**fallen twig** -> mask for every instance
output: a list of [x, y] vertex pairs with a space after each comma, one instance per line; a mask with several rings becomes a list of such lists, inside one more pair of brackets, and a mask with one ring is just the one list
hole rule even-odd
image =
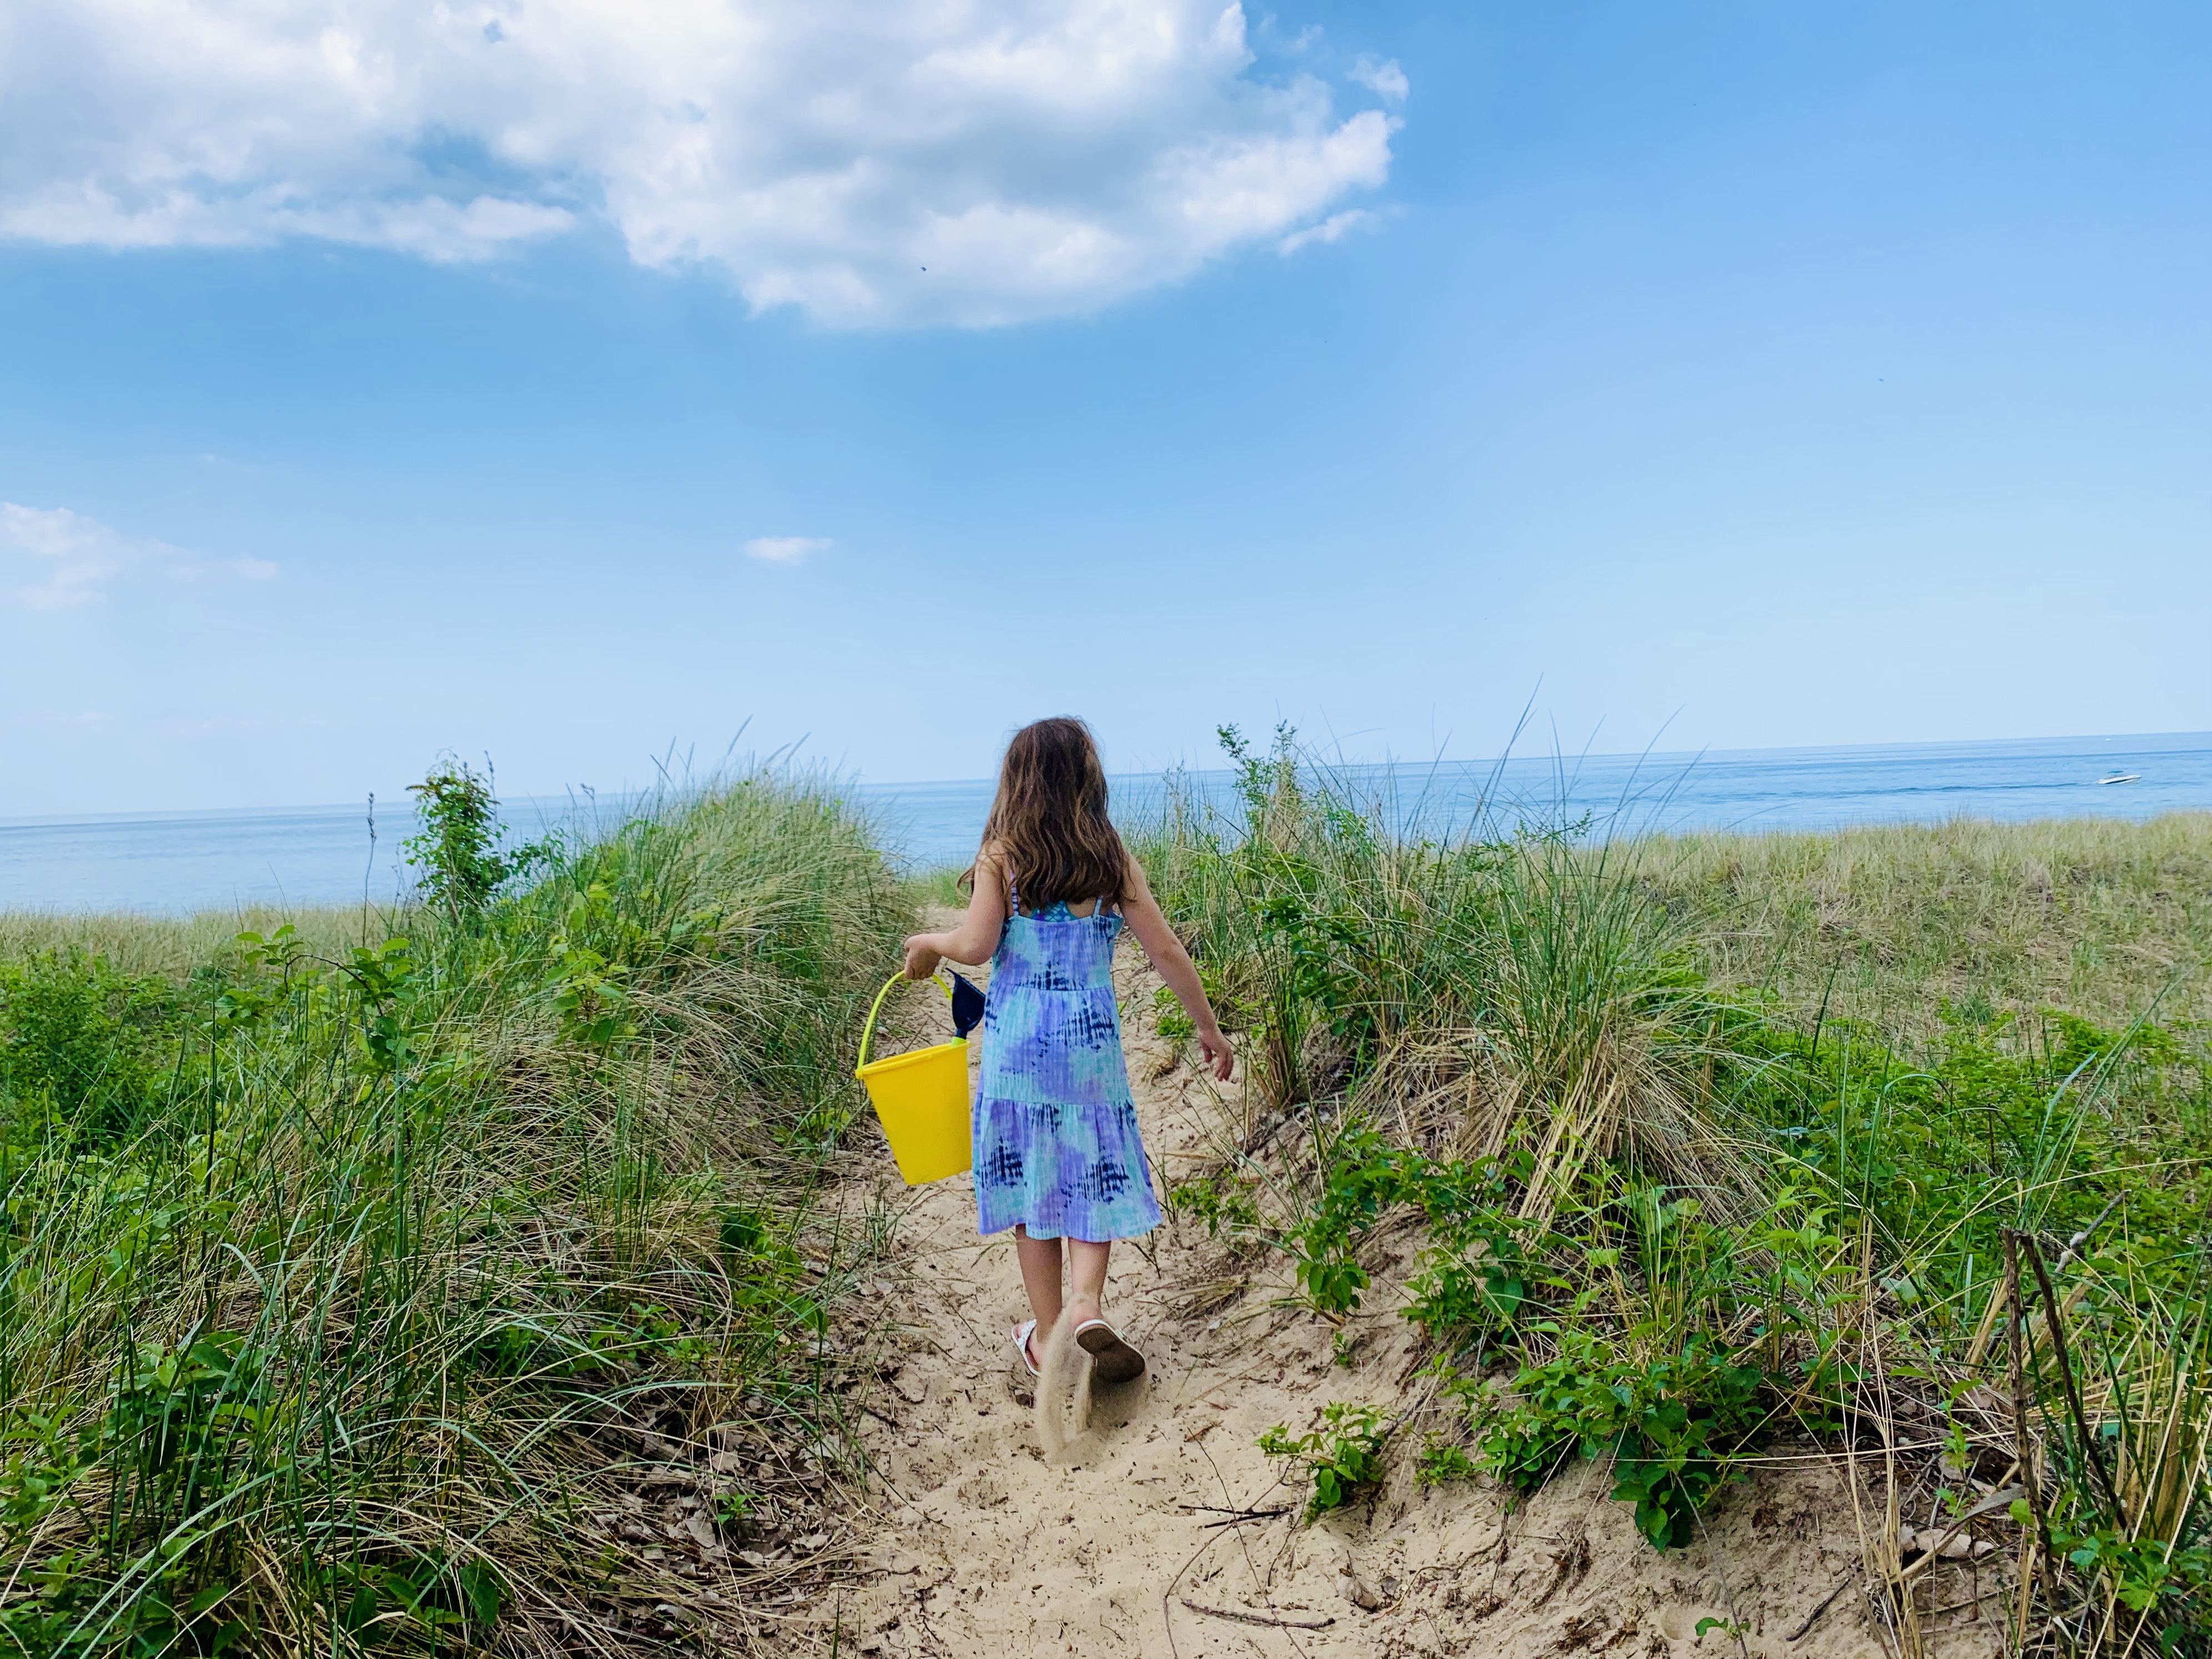
[[1186, 1597], [1178, 1598], [1188, 1609], [1198, 1613], [1249, 1625], [1291, 1629], [1315, 1630], [1328, 1628], [1335, 1623], [1334, 1617], [1325, 1617], [1316, 1620], [1295, 1620], [1215, 1607], [1195, 1602]]
[[1935, 1609], [1924, 1616], [1933, 1618], [1970, 1609], [1979, 1609], [1984, 1602], [1994, 1601], [1996, 1598], [1995, 1591], [1983, 1593], [1967, 1600]]
[[1179, 1659], [1179, 1647], [1176, 1641], [1169, 1604], [1176, 1583], [1218, 1540], [1208, 1540], [1202, 1542], [1171, 1577], [1163, 1591], [1160, 1600], [1163, 1620], [1173, 1659]]
[[1177, 1506], [1184, 1510], [1215, 1513], [1223, 1518], [1200, 1522], [1202, 1529], [1233, 1526], [1253, 1521], [1273, 1519], [1291, 1513], [1291, 1507], [1286, 1506], [1261, 1510], [1228, 1510], [1218, 1506], [1184, 1504]]
[[1251, 1511], [1201, 1523], [1202, 1529], [1239, 1525], [1247, 1522], [1276, 1518], [1293, 1512], [1290, 1508], [1285, 1507], [1261, 1511]]
[[1813, 1625], [1837, 1599], [1859, 1573], [1859, 1566], [1855, 1564], [1843, 1576], [1823, 1598], [1785, 1638], [1785, 1641], [1793, 1643], [1801, 1639], [1809, 1632]]

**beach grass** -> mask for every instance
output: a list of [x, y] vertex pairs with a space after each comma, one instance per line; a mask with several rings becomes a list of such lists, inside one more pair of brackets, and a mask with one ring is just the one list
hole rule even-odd
[[356, 945], [374, 943], [384, 936], [392, 919], [388, 909], [355, 908], [285, 909], [261, 907], [206, 910], [175, 918], [127, 913], [73, 913], [0, 910], [0, 960], [21, 960], [46, 951], [98, 957], [119, 972], [135, 975], [162, 975], [180, 981], [229, 951], [240, 933], [269, 933], [289, 922], [307, 947], [319, 957], [336, 960]]
[[[2212, 1055], [2207, 1052], [2212, 817], [1856, 829], [1830, 834], [1663, 836], [1527, 812], [1414, 834], [1398, 803], [1310, 758], [1286, 732], [1265, 752], [1225, 732], [1237, 793], [1226, 810], [1184, 792], [1129, 837], [1229, 1024], [1244, 1032], [1251, 1085], [1218, 1125], [1215, 1162], [1177, 1184], [1170, 1206], [1237, 1250], [1282, 1258], [1298, 1301], [1330, 1322], [1400, 1316], [1422, 1328], [1436, 1389], [1423, 1467], [1441, 1480], [1479, 1471], [1529, 1491], [1578, 1456], [1602, 1459], [1654, 1547], [1681, 1547], [1734, 1471], [1795, 1436], [1850, 1462], [1869, 1441], [1886, 1449], [1866, 1490], [1865, 1567], [1895, 1651], [1927, 1651], [1933, 1559], [1912, 1543], [1905, 1511], [1961, 1516], [1960, 1535], [2005, 1554], [2012, 1645], [2037, 1653], [2212, 1652], [2212, 1290], [2203, 1220], [2212, 1198]], [[1401, 1260], [1411, 1226], [1420, 1266], [1377, 1307], [1379, 1256]]]
[[859, 1101], [848, 1069], [858, 1016], [911, 916], [869, 829], [805, 780], [763, 773], [662, 799], [556, 850], [536, 878], [477, 907], [158, 921], [9, 918], [0, 963], [0, 1654], [655, 1650], [678, 1637], [737, 1650], [775, 1645], [776, 1620], [749, 1609], [798, 1569], [737, 1570], [732, 1550], [752, 1543], [764, 1561], [828, 1516], [848, 1443], [843, 1392], [866, 1352], [847, 1296], [886, 1238], [886, 1224], [830, 1178], [830, 1161]]
[[910, 902], [918, 911], [938, 908], [964, 908], [969, 896], [959, 884], [965, 866], [948, 866], [916, 872], [907, 878], [904, 884]]
[[[887, 1326], [861, 1296], [890, 1226], [841, 1168], [857, 1018], [919, 910], [963, 902], [950, 870], [901, 878], [830, 788], [769, 772], [667, 798], [573, 837], [526, 876], [495, 840], [467, 842], [431, 904], [177, 919], [0, 915], [0, 1653], [659, 1650], [678, 1640], [768, 1652], [811, 1641], [767, 1599], [806, 1577], [788, 1541], [835, 1527], [854, 1388]], [[1182, 791], [1128, 836], [1245, 1054], [1246, 1091], [1225, 1101], [1215, 1161], [1170, 1193], [1170, 1210], [1286, 1265], [1297, 1299], [1328, 1322], [1404, 1316], [1427, 1343], [1424, 1470], [1531, 1487], [1578, 1455], [1604, 1457], [1655, 1547], [1680, 1546], [1735, 1471], [1790, 1434], [1838, 1452], [1887, 1437], [1866, 1563], [1898, 1651], [1922, 1652], [1929, 1586], [1894, 1509], [2023, 1494], [1971, 1523], [2004, 1547], [2021, 1649], [2202, 1653], [2212, 1641], [2212, 1342], [2203, 1237], [2212, 1132], [2205, 1037], [2212, 1009], [2212, 815], [1673, 837], [1516, 815], [1425, 835], [1285, 740], [1265, 753], [1231, 739], [1241, 788], [1227, 812]], [[1378, 1251], [1413, 1226], [1418, 1267], [1383, 1298]]]
[[1824, 834], [1707, 835], [1655, 838], [1646, 854], [1648, 877], [1669, 905], [1693, 916], [1699, 959], [1717, 981], [1774, 988], [1801, 1011], [1820, 1006], [1921, 1037], [1934, 1033], [1949, 1015], [2056, 1006], [2105, 1024], [2122, 1024], [2154, 1006], [2164, 1020], [2212, 1018], [2212, 812], [2190, 812], [2141, 821], [2089, 817], [2011, 823], [1966, 819], [1942, 824], [1861, 826]]

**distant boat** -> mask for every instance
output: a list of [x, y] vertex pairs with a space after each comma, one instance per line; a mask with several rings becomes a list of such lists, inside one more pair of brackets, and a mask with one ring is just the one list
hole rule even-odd
[[2130, 783], [2139, 781], [2141, 774], [2134, 772], [2115, 772], [2103, 777], [2098, 781], [2100, 785], [2112, 785]]

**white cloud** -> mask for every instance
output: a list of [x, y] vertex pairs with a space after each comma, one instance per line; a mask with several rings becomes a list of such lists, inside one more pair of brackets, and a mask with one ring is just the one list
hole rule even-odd
[[203, 560], [161, 541], [127, 537], [99, 520], [65, 508], [36, 508], [0, 501], [0, 570], [33, 576], [36, 580], [0, 587], [0, 593], [31, 609], [57, 609], [98, 599], [111, 583], [149, 575], [191, 581], [213, 577], [274, 578], [279, 567], [260, 559]]
[[1279, 245], [1279, 252], [1286, 257], [1313, 243], [1334, 244], [1350, 230], [1374, 222], [1376, 216], [1364, 210], [1348, 210], [1332, 216], [1322, 222], [1298, 231], [1283, 239]]
[[[1216, 0], [15, 0], [0, 59], [0, 237], [120, 247], [252, 244], [298, 236], [380, 246], [434, 260], [475, 259], [603, 217], [645, 265], [720, 265], [757, 309], [793, 305], [832, 325], [989, 324], [1086, 311], [1328, 216], [1347, 194], [1385, 181], [1393, 122], [1374, 109], [1339, 115], [1327, 85], [1304, 72], [1273, 83], [1255, 73], [1241, 6]], [[1403, 96], [1403, 73], [1364, 62], [1354, 75], [1385, 100]]]
[[802, 537], [760, 537], [744, 543], [744, 550], [752, 557], [770, 562], [784, 564], [799, 564], [816, 554], [828, 550], [836, 545], [832, 538]]
[[1356, 61], [1349, 73], [1350, 78], [1387, 100], [1394, 102], [1403, 101], [1410, 92], [1410, 82], [1395, 58], [1378, 62], [1364, 56]]

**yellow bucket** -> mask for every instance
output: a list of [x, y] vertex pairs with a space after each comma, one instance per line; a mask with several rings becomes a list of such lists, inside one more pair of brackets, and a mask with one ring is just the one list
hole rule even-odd
[[[973, 1166], [967, 1042], [961, 1039], [869, 1062], [867, 1054], [874, 1024], [886, 995], [905, 978], [903, 972], [892, 975], [878, 995], [865, 1026], [855, 1075], [865, 1084], [906, 1184], [921, 1185], [966, 1171]], [[951, 988], [936, 981], [951, 997]]]

